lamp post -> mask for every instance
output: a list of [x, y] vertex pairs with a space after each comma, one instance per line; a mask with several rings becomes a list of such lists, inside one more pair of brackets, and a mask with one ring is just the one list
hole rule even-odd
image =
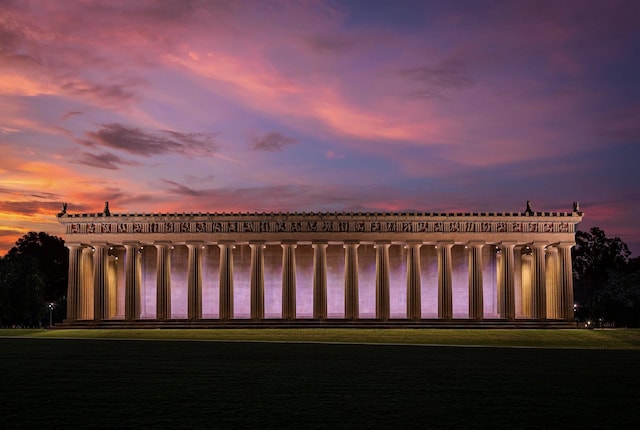
[[52, 314], [54, 306], [53, 302], [48, 304], [49, 312], [49, 327], [52, 327]]

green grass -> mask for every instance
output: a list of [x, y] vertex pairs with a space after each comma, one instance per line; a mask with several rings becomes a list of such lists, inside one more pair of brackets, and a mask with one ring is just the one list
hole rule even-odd
[[210, 330], [160, 329], [138, 330], [119, 329], [105, 330], [26, 330], [4, 329], [0, 330], [0, 336], [16, 336], [58, 338], [165, 339], [235, 341], [319, 342], [415, 344], [432, 345], [469, 345], [568, 348], [613, 349], [640, 349], [640, 330], [502, 330], [420, 329], [351, 329], [314, 328], [310, 329], [216, 329]]
[[[600, 428], [638, 428], [639, 414], [640, 351], [636, 349], [467, 348], [418, 346], [297, 343], [99, 340], [95, 339], [52, 339], [48, 337], [80, 334], [76, 332], [22, 332], [25, 337], [0, 338], [1, 428], [168, 428], [172, 429], [251, 428], [276, 429], [446, 428], [457, 429], [515, 428], [522, 429], [557, 428], [595, 429]], [[490, 343], [516, 339], [518, 343], [547, 335], [565, 343], [578, 335], [574, 344], [604, 344], [597, 336], [604, 336], [609, 345], [631, 342], [626, 334], [621, 336], [603, 332], [524, 331], [469, 332], [451, 331], [351, 331], [333, 330], [323, 336], [320, 330], [259, 330], [259, 337], [272, 340], [302, 339], [387, 341], [401, 339], [432, 343], [483, 338]], [[123, 332], [119, 330], [108, 334], [148, 336], [211, 338], [226, 336], [237, 339], [252, 337], [248, 330]]]

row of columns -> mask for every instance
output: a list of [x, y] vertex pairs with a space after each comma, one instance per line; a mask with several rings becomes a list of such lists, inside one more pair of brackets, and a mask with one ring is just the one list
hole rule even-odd
[[[524, 316], [535, 319], [571, 319], [573, 315], [573, 296], [571, 254], [572, 243], [561, 243], [551, 247], [541, 241], [528, 245], [532, 252], [523, 254], [521, 260], [522, 282], [522, 307]], [[110, 268], [107, 243], [94, 243], [92, 257], [90, 249], [78, 244], [67, 244], [70, 254], [69, 269], [68, 320], [87, 319], [82, 311], [92, 299], [95, 320], [109, 319], [112, 314], [111, 292], [115, 276], [109, 276]], [[515, 320], [514, 253], [517, 242], [501, 242], [497, 247], [497, 279], [498, 313], [502, 319]], [[141, 267], [140, 242], [125, 242], [125, 320], [139, 320], [141, 313]], [[485, 242], [469, 242], [466, 246], [468, 253], [469, 319], [479, 320], [483, 319], [483, 269], [482, 252]], [[421, 291], [420, 242], [408, 242], [406, 246], [406, 318], [418, 321], [421, 317]], [[452, 248], [455, 242], [438, 242], [436, 246], [438, 263], [438, 319], [449, 319], [453, 318], [452, 287]], [[187, 283], [188, 319], [195, 320], [202, 318], [202, 254], [203, 242], [188, 242], [188, 279]], [[157, 288], [156, 319], [163, 320], [171, 318], [171, 242], [156, 242], [157, 256]], [[313, 319], [327, 319], [327, 268], [326, 253], [328, 242], [313, 243]], [[282, 319], [291, 320], [296, 318], [296, 242], [283, 242], [282, 287]], [[224, 320], [233, 319], [233, 242], [220, 242], [219, 299], [219, 319]], [[353, 320], [359, 318], [358, 297], [358, 242], [344, 242], [345, 319]], [[375, 243], [376, 258], [375, 285], [377, 319], [386, 320], [390, 319], [389, 276], [389, 242]], [[264, 243], [249, 243], [251, 251], [250, 274], [251, 319], [264, 319]], [[93, 283], [93, 297], [84, 297], [82, 291], [88, 291], [83, 285], [90, 273]]]

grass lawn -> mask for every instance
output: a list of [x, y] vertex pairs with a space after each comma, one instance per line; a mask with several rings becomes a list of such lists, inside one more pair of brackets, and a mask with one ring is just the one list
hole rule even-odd
[[[414, 330], [329, 331], [309, 330], [255, 330], [204, 330], [182, 331], [183, 338], [220, 340], [216, 342], [152, 340], [148, 341], [83, 339], [71, 338], [75, 331], [34, 331], [0, 339], [1, 428], [304, 428], [537, 428], [637, 428], [640, 423], [640, 351], [637, 331], [540, 331], [498, 330], [494, 331]], [[266, 340], [323, 341], [348, 341], [354, 337], [360, 342], [435, 343], [500, 344], [546, 343], [536, 339], [544, 335], [565, 348], [474, 348], [398, 345], [225, 342], [259, 335]], [[179, 337], [174, 331], [154, 330], [137, 332], [136, 338]]]
[[235, 341], [318, 342], [415, 344], [430, 345], [473, 345], [572, 348], [640, 349], [640, 330], [529, 330], [506, 329], [498, 330], [476, 329], [359, 329], [320, 328], [298, 329], [276, 329], [140, 329], [134, 330], [122, 329], [74, 330], [0, 329], [0, 336], [11, 336], [57, 338], [164, 339]]

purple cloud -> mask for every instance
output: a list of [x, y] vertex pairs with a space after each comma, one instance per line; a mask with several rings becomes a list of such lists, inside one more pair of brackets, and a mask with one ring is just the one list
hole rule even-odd
[[184, 133], [167, 130], [155, 132], [146, 132], [134, 127], [129, 127], [115, 123], [102, 125], [99, 130], [86, 133], [89, 139], [81, 142], [93, 146], [101, 146], [124, 151], [136, 155], [148, 157], [170, 153], [188, 156], [211, 156], [217, 152], [218, 146], [214, 139], [216, 135], [212, 133]]
[[443, 91], [454, 90], [459, 90], [474, 87], [474, 82], [469, 73], [466, 63], [460, 59], [455, 58], [451, 58], [432, 66], [423, 66], [404, 69], [399, 72], [401, 76], [405, 77], [420, 84], [421, 88], [416, 90], [412, 95], [425, 98], [442, 98]]
[[250, 136], [251, 148], [255, 150], [260, 150], [270, 152], [275, 152], [283, 150], [287, 146], [298, 143], [296, 139], [288, 137], [276, 132], [270, 132], [260, 136]]
[[78, 164], [82, 164], [103, 169], [112, 170], [119, 170], [121, 165], [139, 165], [139, 163], [133, 161], [125, 160], [111, 153], [104, 153], [96, 154], [84, 152], [81, 158], [77, 159], [71, 162]]

